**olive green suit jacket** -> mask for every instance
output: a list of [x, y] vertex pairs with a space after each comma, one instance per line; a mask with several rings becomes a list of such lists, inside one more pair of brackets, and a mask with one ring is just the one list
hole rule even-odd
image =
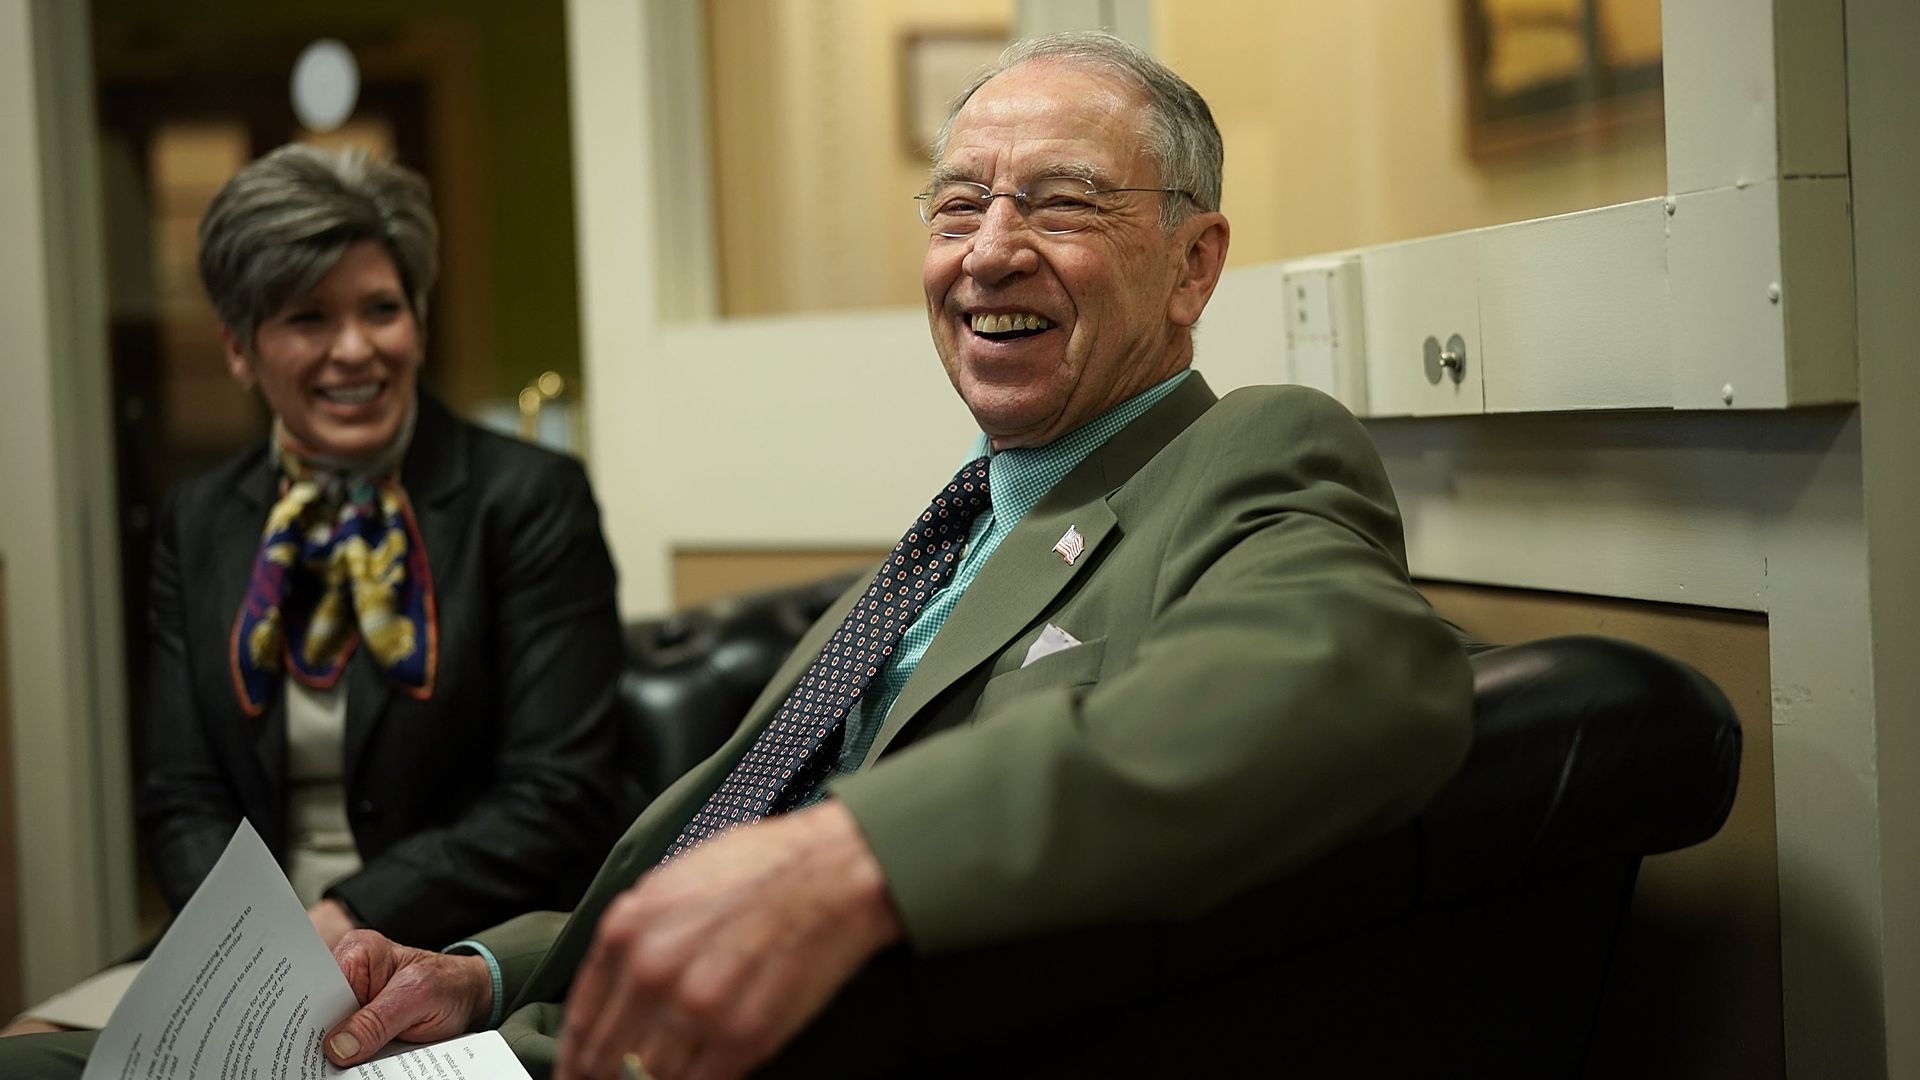
[[[1330, 398], [1303, 387], [1250, 387], [1217, 401], [1197, 374], [1085, 459], [1014, 528], [955, 607], [887, 717], [864, 768], [830, 787], [857, 820], [884, 869], [909, 942], [874, 959], [769, 1071], [793, 1075], [930, 1074], [987, 1044], [1041, 1040], [1113, 1017], [1145, 1018], [1178, 1038], [1177, 1006], [1203, 985], [1282, 953], [1301, 928], [1283, 926], [1290, 871], [1408, 819], [1460, 764], [1469, 738], [1470, 672], [1457, 640], [1408, 582], [1398, 511], [1374, 448], [1357, 422]], [[548, 1069], [566, 991], [605, 905], [651, 866], [758, 734], [853, 602], [855, 588], [808, 633], [726, 746], [662, 794], [632, 825], [573, 915], [531, 914], [478, 937], [500, 960], [512, 1008], [502, 1031], [536, 1077]], [[1050, 622], [1082, 643], [1025, 665], [1029, 648]], [[1051, 549], [1071, 525], [1087, 546], [1071, 565]]]

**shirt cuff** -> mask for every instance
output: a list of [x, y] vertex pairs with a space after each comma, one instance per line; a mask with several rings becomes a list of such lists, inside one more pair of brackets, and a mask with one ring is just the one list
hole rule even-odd
[[490, 975], [492, 994], [490, 1014], [483, 1030], [497, 1029], [502, 1020], [505, 1005], [504, 996], [504, 984], [501, 967], [493, 953], [482, 943], [472, 940], [462, 940], [446, 947], [441, 951], [445, 954], [467, 955], [477, 955], [485, 962]]

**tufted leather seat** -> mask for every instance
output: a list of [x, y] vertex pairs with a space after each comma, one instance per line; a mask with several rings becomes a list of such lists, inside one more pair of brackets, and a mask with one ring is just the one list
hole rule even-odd
[[629, 719], [632, 753], [642, 786], [650, 798], [723, 744], [804, 632], [852, 582], [844, 575], [809, 584], [719, 601], [662, 619], [630, 623], [626, 628], [628, 663], [619, 685], [620, 698]]

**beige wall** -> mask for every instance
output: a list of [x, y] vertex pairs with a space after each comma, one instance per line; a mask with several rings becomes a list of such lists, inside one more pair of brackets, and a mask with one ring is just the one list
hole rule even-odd
[[1483, 165], [1468, 158], [1458, 4], [1449, 0], [1343, 0], [1155, 0], [1156, 55], [1185, 76], [1208, 99], [1227, 146], [1223, 208], [1234, 226], [1230, 264], [1245, 265], [1588, 209], [1666, 193], [1664, 135], [1658, 124], [1622, 132], [1612, 139]]
[[926, 238], [910, 198], [925, 182], [927, 159], [906, 144], [902, 115], [901, 64], [908, 35], [933, 31], [1011, 33], [1012, 0], [708, 0], [710, 75], [722, 315], [741, 315], [919, 304], [918, 267]]
[[[1663, 134], [1657, 123], [1490, 164], [1468, 158], [1457, 4], [1438, 0], [1158, 0], [1151, 6], [1156, 52], [1207, 96], [1227, 145], [1224, 208], [1235, 227], [1230, 261], [1237, 266], [1610, 205], [1666, 192]], [[904, 145], [900, 71], [904, 42], [915, 32], [1003, 30], [1013, 23], [1011, 0], [709, 0], [713, 151], [723, 316], [920, 304], [917, 269], [926, 241], [908, 200], [924, 183], [926, 163]], [[795, 198], [768, 197], [774, 177], [784, 177]], [[1657, 3], [1622, 8], [1657, 20]]]

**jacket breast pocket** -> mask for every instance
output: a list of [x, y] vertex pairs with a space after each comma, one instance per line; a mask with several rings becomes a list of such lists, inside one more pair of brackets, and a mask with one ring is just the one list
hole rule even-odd
[[1106, 639], [1100, 638], [1075, 645], [1040, 658], [1027, 666], [998, 675], [987, 682], [975, 704], [974, 716], [978, 718], [1021, 697], [1047, 690], [1091, 684], [1099, 678]]

